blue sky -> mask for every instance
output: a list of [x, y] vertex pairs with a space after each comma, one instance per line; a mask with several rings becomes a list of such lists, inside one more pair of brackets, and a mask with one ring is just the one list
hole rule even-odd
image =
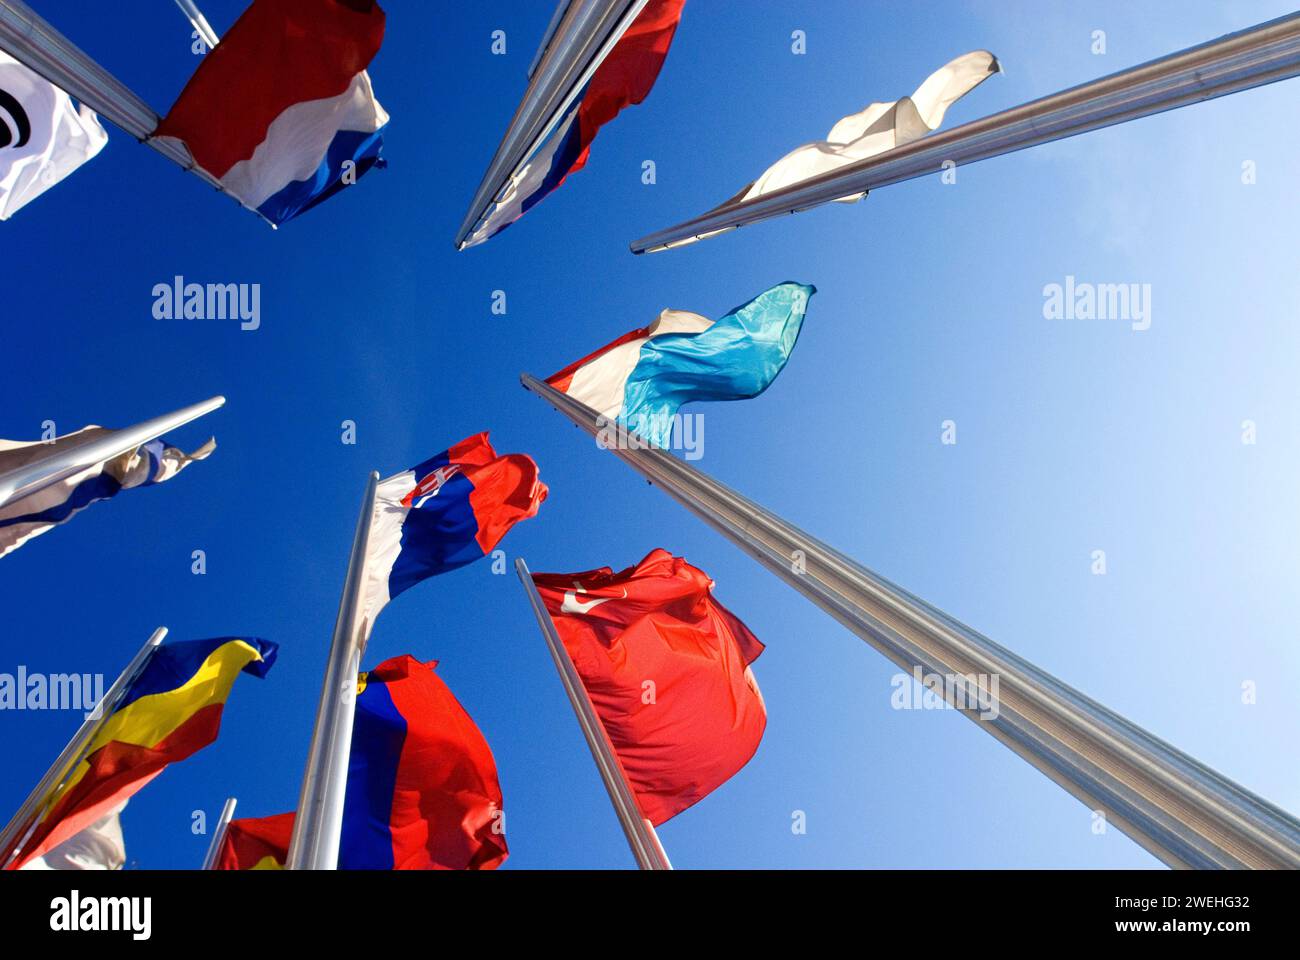
[[[816, 210], [666, 253], [633, 258], [627, 242], [724, 200], [778, 157], [872, 100], [901, 97], [953, 55], [987, 47], [1005, 68], [948, 112], [950, 126], [1288, 12], [1287, 2], [1153, 4], [765, 2], [692, 0], [652, 96], [601, 132], [586, 169], [486, 246], [456, 254], [450, 241], [520, 95], [550, 3], [476, 4], [389, 3], [388, 37], [370, 72], [392, 120], [385, 139], [389, 168], [276, 232], [117, 130], [99, 158], [0, 227], [8, 374], [0, 383], [0, 437], [35, 440], [42, 424], [123, 426], [220, 392], [228, 406], [171, 438], [193, 447], [214, 432], [219, 450], [170, 484], [101, 504], [2, 561], [0, 671], [115, 672], [159, 623], [179, 639], [248, 632], [279, 642], [282, 656], [267, 680], [240, 678], [216, 743], [163, 775], [131, 801], [123, 822], [135, 866], [196, 867], [208, 840], [191, 832], [194, 810], [214, 818], [227, 794], [251, 817], [294, 807], [359, 499], [369, 469], [392, 474], [484, 428], [501, 452], [530, 452], [552, 492], [539, 517], [514, 529], [502, 546], [541, 572], [627, 566], [660, 545], [710, 572], [718, 594], [768, 645], [755, 667], [770, 712], [766, 740], [734, 780], [659, 831], [677, 867], [1155, 867], [1158, 863], [1116, 830], [1094, 835], [1089, 810], [955, 713], [891, 710], [891, 664], [645, 483], [517, 385], [520, 370], [545, 375], [670, 306], [716, 316], [783, 279], [817, 284], [799, 345], [775, 386], [755, 401], [705, 406], [705, 454], [698, 466], [1277, 804], [1300, 811], [1295, 573], [1300, 563], [1297, 271], [1295, 80], [960, 169], [955, 185], [930, 178], [880, 190], [858, 206]], [[383, 611], [366, 664], [405, 652], [432, 660], [483, 730], [499, 762], [513, 867], [631, 867], [631, 858], [517, 582], [481, 563], [419, 585]], [[196, 66], [186, 23], [168, 0], [128, 5], [35, 6], [162, 112]], [[74, 713], [0, 713], [6, 764], [0, 807], [12, 811], [78, 725]], [[262, 284], [262, 325], [153, 319], [151, 288], [179, 274], [193, 281]], [[1042, 289], [1070, 275], [1087, 282], [1151, 284], [1151, 328], [1137, 332], [1122, 320], [1045, 320]], [[243, 9], [239, 0], [203, 0], [204, 13], [220, 33]], [[207, 551], [207, 575], [190, 573], [192, 550]], [[342, 420], [357, 422], [357, 445], [340, 443]], [[506, 290], [508, 314], [491, 314], [492, 291]], [[955, 420], [958, 443], [940, 444], [941, 422]], [[507, 55], [489, 52], [495, 29], [507, 31]], [[794, 29], [807, 32], [807, 54], [790, 53]], [[657, 184], [641, 183], [643, 160], [657, 162]], [[1090, 572], [1095, 549], [1106, 550], [1107, 574]], [[1256, 422], [1258, 443], [1241, 443], [1243, 420]], [[793, 811], [806, 812], [807, 834], [791, 832]], [[1257, 703], [1242, 704], [1242, 682], [1256, 683]]]

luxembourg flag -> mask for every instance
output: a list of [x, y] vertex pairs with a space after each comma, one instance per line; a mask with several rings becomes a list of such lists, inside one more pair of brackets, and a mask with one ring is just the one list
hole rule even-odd
[[366, 68], [382, 44], [386, 14], [373, 0], [255, 0], [215, 48], [209, 52], [154, 135], [182, 141], [198, 165], [221, 182], [224, 188], [273, 224], [281, 224], [339, 192], [373, 167], [382, 167], [382, 130], [389, 118], [375, 98]]
[[783, 369], [799, 335], [809, 298], [817, 290], [811, 285], [786, 282], [769, 289], [716, 321], [686, 311], [664, 310], [650, 326], [634, 330], [551, 376], [546, 382], [596, 411], [608, 420], [616, 420], [655, 446], [667, 447], [673, 423], [681, 404], [692, 401], [749, 399], [763, 393]]
[[532, 458], [523, 454], [496, 455], [485, 432], [470, 437], [418, 465], [379, 482], [366, 559], [367, 577], [364, 630], [367, 636], [379, 612], [393, 598], [425, 578], [453, 570], [489, 554], [517, 521], [535, 516], [548, 491]]
[[615, 118], [627, 106], [641, 103], [651, 91], [666, 58], [680, 20], [685, 0], [650, 0], [593, 73], [587, 85], [549, 137], [508, 184], [487, 217], [465, 241], [463, 247], [478, 245], [507, 227], [586, 164], [592, 142], [601, 127]]

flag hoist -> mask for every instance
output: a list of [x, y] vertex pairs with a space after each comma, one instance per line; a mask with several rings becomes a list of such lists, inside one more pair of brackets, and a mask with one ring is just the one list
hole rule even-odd
[[1300, 75], [1300, 13], [1294, 13], [939, 133], [932, 133], [848, 164], [755, 195], [746, 190], [732, 200], [695, 218], [635, 240], [630, 246], [633, 253], [657, 252], [746, 225], [860, 195], [877, 188], [1106, 127]]
[[602, 722], [537, 590], [524, 558], [516, 558], [515, 566], [578, 722], [639, 868], [645, 870], [671, 870], [671, 865], [651, 822], [642, 815], [635, 795]]
[[[535, 462], [527, 454], [496, 454], [485, 431], [467, 438], [427, 460], [382, 480], [371, 472], [357, 522], [286, 861], [288, 869], [338, 869], [361, 662], [376, 617], [396, 596], [428, 577], [452, 571], [489, 555], [514, 524], [535, 515], [548, 494]], [[486, 755], [481, 764], [485, 771], [491, 763], [490, 750], [475, 751]], [[476, 857], [476, 863], [493, 860], [490, 850]]]
[[487, 238], [479, 232], [498, 204], [502, 202], [533, 157], [567, 117], [601, 64], [647, 5], [648, 0], [561, 0], [530, 73], [530, 84], [489, 165], [454, 240], [459, 250]]
[[223, 844], [227, 832], [237, 806], [237, 797], [228, 797], [224, 804], [217, 823], [213, 830], [210, 842], [203, 861], [201, 869], [206, 870], [211, 870], [215, 869]]
[[[945, 697], [961, 712], [1091, 808], [1104, 810], [1108, 820], [1168, 865], [1183, 868], [1300, 868], [1300, 821], [1162, 741], [1030, 663], [711, 478], [550, 385], [524, 373], [522, 383], [594, 437], [617, 429], [617, 443], [605, 444], [634, 469], [906, 671], [958, 680], [945, 688]], [[987, 693], [968, 688], [967, 678], [998, 677], [996, 712], [975, 706]]]
[[151, 147], [218, 190], [245, 204], [222, 186], [218, 180], [198, 166], [184, 145], [170, 139], [152, 138], [161, 118], [143, 99], [58, 31], [21, 0], [0, 0], [0, 46], [30, 69], [143, 143]]
[[0, 834], [0, 868], [5, 868], [19, 857], [39, 822], [46, 801], [78, 766], [97, 733], [131, 684], [143, 671], [167, 634], [167, 627], [158, 627], [128, 664], [47, 771]]

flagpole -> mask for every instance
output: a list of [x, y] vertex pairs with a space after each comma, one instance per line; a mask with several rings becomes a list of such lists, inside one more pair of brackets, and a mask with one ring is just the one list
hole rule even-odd
[[133, 451], [153, 440], [222, 406], [226, 402], [224, 397], [217, 396], [121, 430], [116, 430], [86, 443], [62, 447], [52, 445], [47, 455], [25, 465], [0, 474], [0, 508], [18, 499], [31, 495], [95, 465]]
[[568, 653], [559, 637], [551, 617], [537, 591], [524, 558], [515, 558], [516, 571], [524, 588], [565, 690], [638, 866], [641, 870], [672, 870], [671, 865], [650, 820], [644, 818], [606, 731]]
[[979, 692], [967, 678], [997, 678], [996, 710], [962, 709], [962, 713], [1114, 825], [1169, 866], [1197, 868], [1300, 868], [1300, 821], [910, 593], [893, 584], [662, 449], [656, 449], [579, 402], [525, 373], [521, 382], [587, 432], [613, 441], [615, 455], [902, 668], [952, 680], [968, 704]]
[[493, 204], [584, 89], [591, 76], [639, 14], [649, 0], [561, 0], [568, 3], [561, 20], [548, 30], [538, 61], [530, 71], [530, 84], [500, 143], [456, 235], [455, 244], [460, 251], [468, 247], [467, 239], [488, 215]]
[[632, 253], [656, 252], [692, 240], [805, 209], [895, 183], [940, 172], [947, 164], [964, 165], [1300, 75], [1300, 13], [1294, 13], [1072, 88], [918, 140], [751, 200], [729, 203], [684, 222], [631, 242]]
[[260, 217], [267, 219], [226, 189], [222, 182], [197, 165], [184, 144], [173, 138], [152, 136], [161, 118], [142, 98], [58, 31], [21, 0], [0, 0], [0, 47], [33, 71], [117, 126], [140, 142], [147, 145]]
[[222, 844], [237, 805], [237, 798], [229, 797], [225, 801], [201, 867], [202, 870], [215, 870]]
[[209, 49], [215, 48], [219, 41], [218, 36], [194, 1], [195, 0], [175, 0], [176, 4], [189, 21], [198, 35]]
[[364, 612], [366, 561], [379, 474], [371, 472], [358, 518], [333, 636], [286, 864], [287, 869], [337, 869], [355, 706], [357, 680], [366, 639], [361, 630], [361, 617]]
[[133, 681], [139, 676], [167, 634], [167, 627], [159, 627], [151, 635], [101, 699], [84, 719], [81, 726], [16, 812], [0, 834], [0, 869], [4, 869], [22, 853], [23, 847], [39, 822], [42, 807], [49, 796], [75, 769], [106, 718], [111, 715], [117, 703]]

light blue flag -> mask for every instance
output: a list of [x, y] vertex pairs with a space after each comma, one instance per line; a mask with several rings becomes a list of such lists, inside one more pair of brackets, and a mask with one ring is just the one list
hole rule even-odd
[[812, 285], [786, 282], [769, 289], [698, 332], [668, 333], [650, 337], [640, 344], [639, 357], [625, 384], [619, 420], [646, 440], [659, 447], [667, 447], [674, 418], [683, 403], [705, 400], [734, 400], [752, 398], [766, 390], [786, 364], [800, 332], [809, 298], [816, 290]]

